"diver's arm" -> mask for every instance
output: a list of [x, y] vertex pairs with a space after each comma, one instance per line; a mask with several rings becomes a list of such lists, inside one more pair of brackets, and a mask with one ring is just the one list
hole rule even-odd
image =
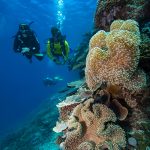
[[32, 40], [30, 49], [32, 53], [39, 53], [40, 49], [40, 45], [38, 40], [33, 31], [32, 32], [32, 36], [30, 37], [31, 39], [30, 40], [31, 42]]
[[52, 60], [54, 59], [54, 56], [53, 56], [51, 51], [50, 40], [48, 40], [46, 45], [46, 49], [48, 57]]
[[36, 49], [40, 50], [40, 45], [36, 35], [34, 33], [33, 31], [33, 33], [35, 44]]
[[19, 39], [19, 35], [20, 37], [19, 33], [17, 33], [14, 40], [13, 50], [16, 52], [21, 52], [21, 41]]

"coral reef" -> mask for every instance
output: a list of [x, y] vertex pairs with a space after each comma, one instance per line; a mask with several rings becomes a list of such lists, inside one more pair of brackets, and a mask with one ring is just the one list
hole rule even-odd
[[146, 121], [138, 121], [137, 124], [141, 124], [139, 125], [143, 127], [143, 130], [135, 130], [128, 133], [130, 137], [134, 137], [135, 138], [137, 142], [137, 147], [136, 145], [137, 150], [146, 150], [150, 148], [150, 139], [149, 141], [150, 133], [150, 121], [148, 120], [144, 120]]
[[67, 83], [68, 88], [69, 87], [73, 87], [78, 88], [82, 86], [85, 82], [85, 80], [78, 80], [73, 82]]
[[54, 132], [59, 133], [65, 130], [67, 127], [66, 123], [64, 121], [58, 122], [57, 120], [56, 125], [53, 129]]
[[109, 27], [112, 22], [117, 19], [125, 19], [123, 20], [129, 19], [133, 19], [139, 22], [139, 21], [144, 22], [142, 21], [150, 19], [149, 13], [150, 1], [142, 0], [134, 1], [136, 0], [98, 0], [97, 3], [97, 8], [95, 14], [95, 27], [99, 29], [102, 29], [108, 31], [109, 29]]
[[107, 82], [113, 84], [111, 85], [116, 85], [120, 86], [120, 85], [130, 90], [138, 90], [146, 86], [146, 74], [140, 69], [138, 69], [138, 66], [140, 54], [139, 46], [140, 44], [140, 34], [137, 22], [133, 20], [129, 20], [125, 21], [121, 20], [117, 20], [112, 23], [110, 29], [111, 29], [109, 33], [107, 33], [104, 31], [100, 31], [95, 34], [91, 39], [89, 45], [89, 52], [86, 61], [86, 70], [85, 68], [86, 81], [90, 89], [95, 89], [96, 85], [102, 82]]
[[150, 20], [149, 22], [144, 24], [142, 29], [141, 30], [141, 39], [142, 41], [140, 45], [141, 54], [140, 58], [140, 62], [139, 66], [145, 70], [146, 72], [150, 74], [150, 66], [148, 65], [150, 62]]
[[67, 121], [73, 110], [76, 106], [86, 99], [87, 99], [92, 96], [92, 92], [89, 90], [87, 88], [85, 84], [85, 80], [80, 80], [72, 82], [71, 82], [67, 84], [67, 87], [72, 88], [76, 88], [74, 89], [78, 88], [79, 89], [75, 93], [70, 96], [69, 97], [67, 93], [67, 97], [65, 97], [65, 100], [63, 100], [59, 103], [55, 106], [57, 106], [59, 110], [59, 115], [60, 113], [59, 118], [60, 120]]
[[75, 150], [80, 149], [78, 150], [89, 149], [99, 149], [103, 146], [107, 147], [108, 149], [112, 147], [114, 150], [118, 150], [121, 147], [125, 147], [126, 145], [125, 131], [119, 126], [114, 124], [115, 123], [117, 118], [116, 117], [114, 113], [109, 108], [104, 105], [100, 104], [96, 104], [93, 99], [90, 99], [82, 103], [75, 108], [68, 122], [68, 131], [66, 134], [66, 138], [63, 145], [65, 150]]
[[60, 120], [66, 121], [70, 118], [69, 117], [71, 114], [73, 110], [79, 103], [75, 102], [71, 104], [67, 104], [63, 106], [59, 107], [59, 111], [60, 117], [59, 115]]
[[[110, 85], [106, 83], [101, 84], [97, 87], [96, 91], [91, 92], [84, 83], [82, 84], [78, 81], [68, 84], [70, 89], [79, 88], [76, 93], [71, 95], [72, 90], [67, 90], [67, 92], [65, 88], [63, 93], [59, 93], [52, 97], [48, 104], [46, 104], [45, 108], [38, 115], [30, 124], [21, 130], [5, 139], [0, 145], [0, 149], [14, 150], [19, 149], [33, 149], [46, 150], [50, 149], [89, 150], [97, 150], [112, 149], [114, 150], [119, 148], [133, 150], [131, 149], [144, 150], [150, 147], [150, 140], [149, 142], [150, 132], [150, 89], [149, 87], [140, 91], [132, 92], [127, 89], [115, 86]], [[54, 129], [56, 118], [56, 109], [54, 112], [55, 105], [61, 100], [62, 101], [63, 99], [67, 100], [57, 105], [64, 108], [60, 114], [64, 114], [64, 122], [63, 117], [59, 116], [59, 121]], [[52, 131], [52, 127], [55, 132], [61, 132], [63, 133], [56, 134]], [[69, 111], [69, 113], [65, 110], [72, 107]], [[60, 146], [55, 145], [55, 140], [59, 145]], [[75, 105], [73, 108], [71, 105]]]
[[93, 95], [94, 101], [105, 105], [113, 110], [117, 116], [118, 119], [122, 121], [125, 120], [128, 114], [128, 109], [120, 103], [120, 101], [123, 102], [123, 97], [120, 97], [118, 94], [117, 96], [115, 95], [114, 94], [111, 90], [110, 92], [110, 87], [107, 86], [109, 85], [105, 85], [105, 86], [104, 88], [102, 84], [96, 91], [94, 91]]
[[116, 111], [118, 115], [118, 119], [121, 120], [125, 120], [128, 114], [128, 109], [120, 104], [118, 100], [114, 99], [112, 101], [112, 105], [117, 107], [114, 108], [117, 108]]
[[[141, 90], [132, 92], [124, 87], [113, 86], [105, 82], [97, 86], [96, 90], [92, 92], [90, 96], [75, 107], [69, 115], [67, 120], [65, 120], [68, 128], [63, 131], [63, 136], [58, 139], [60, 145], [62, 149], [69, 150], [86, 150], [110, 149], [117, 150], [122, 147], [124, 149], [125, 147], [130, 150], [135, 149], [140, 150], [144, 150], [150, 146], [149, 140], [147, 140], [150, 135], [149, 127], [150, 111], [150, 91], [149, 87]], [[79, 89], [76, 94], [79, 95]], [[85, 89], [81, 87], [79, 88]]]
[[140, 58], [139, 65], [145, 71], [150, 74], [150, 68], [148, 64], [150, 63], [150, 31], [150, 14], [149, 16], [150, 1], [144, 0], [137, 0], [139, 1], [131, 0], [98, 0], [97, 2], [97, 6], [95, 14], [95, 21], [94, 19], [96, 29], [101, 30], [109, 31], [109, 28], [111, 24], [114, 20], [121, 19], [125, 20], [128, 19], [133, 19], [139, 23], [139, 26], [141, 34], [141, 42], [140, 46], [141, 54]]

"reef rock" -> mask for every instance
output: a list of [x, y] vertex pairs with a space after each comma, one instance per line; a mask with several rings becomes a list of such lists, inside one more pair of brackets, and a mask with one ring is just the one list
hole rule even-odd
[[142, 23], [146, 20], [150, 19], [149, 11], [150, 5], [150, 1], [148, 0], [112, 0], [98, 0], [97, 2], [97, 6], [95, 16], [95, 27], [99, 29], [102, 29], [108, 31], [109, 29], [110, 24], [115, 20], [118, 19], [122, 19], [124, 20], [129, 19], [133, 19], [137, 21]]

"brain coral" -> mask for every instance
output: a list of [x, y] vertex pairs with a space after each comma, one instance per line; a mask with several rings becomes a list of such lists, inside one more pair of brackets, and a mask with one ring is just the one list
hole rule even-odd
[[116, 150], [119, 150], [119, 148], [127, 146], [126, 145], [125, 131], [119, 126], [115, 125], [116, 117], [112, 110], [111, 110], [106, 106], [101, 104], [95, 103], [94, 105], [94, 101], [93, 99], [89, 99], [83, 103], [79, 104], [74, 110], [73, 113], [68, 122], [68, 131], [66, 134], [66, 139], [64, 143], [64, 149], [67, 150], [101, 150], [104, 148]]
[[140, 42], [140, 34], [137, 21], [131, 20], [125, 20], [127, 21], [120, 20], [116, 20], [111, 24], [110, 28], [110, 32], [100, 31], [95, 34], [91, 39], [89, 45], [89, 52], [86, 59], [86, 70], [85, 68], [86, 81], [90, 89], [95, 89], [96, 85], [104, 81], [112, 84], [113, 85], [117, 85], [122, 86], [130, 90], [138, 90], [146, 86], [146, 75], [143, 71], [143, 70], [138, 69], [138, 66], [140, 54], [139, 46]]

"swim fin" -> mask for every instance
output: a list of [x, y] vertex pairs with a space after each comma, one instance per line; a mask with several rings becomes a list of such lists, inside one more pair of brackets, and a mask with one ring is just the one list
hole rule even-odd
[[42, 60], [44, 58], [44, 54], [40, 53], [38, 53], [36, 54], [33, 55], [39, 60]]

